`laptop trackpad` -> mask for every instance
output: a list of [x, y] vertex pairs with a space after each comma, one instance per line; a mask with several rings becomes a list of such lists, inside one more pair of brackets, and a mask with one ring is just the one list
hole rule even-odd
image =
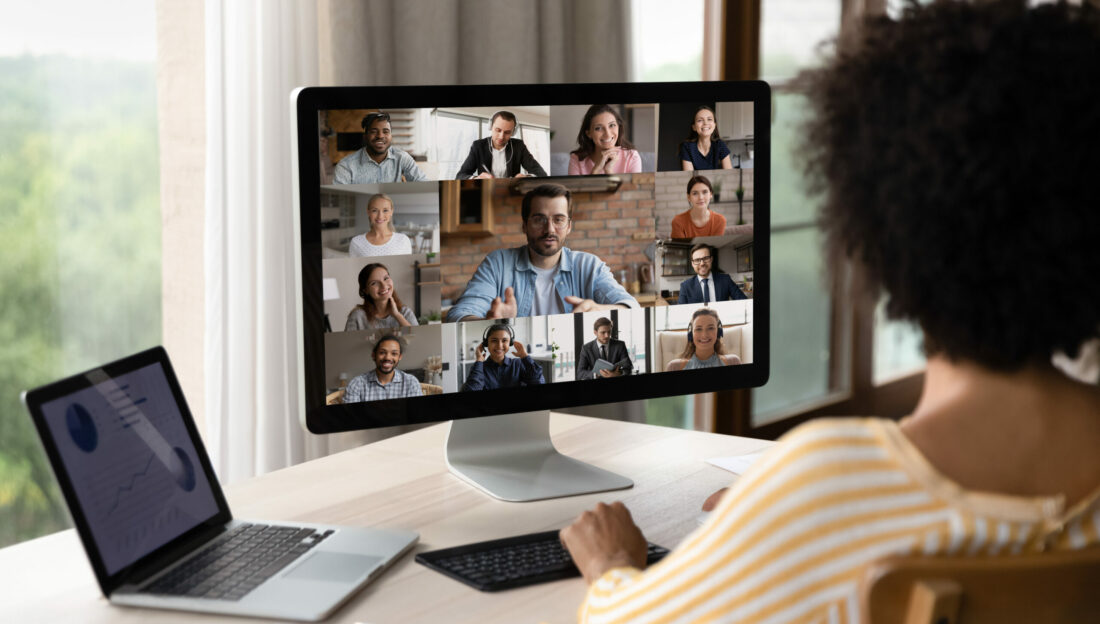
[[382, 557], [334, 552], [318, 552], [313, 554], [287, 574], [284, 578], [327, 581], [346, 582], [355, 581], [374, 568], [382, 561]]

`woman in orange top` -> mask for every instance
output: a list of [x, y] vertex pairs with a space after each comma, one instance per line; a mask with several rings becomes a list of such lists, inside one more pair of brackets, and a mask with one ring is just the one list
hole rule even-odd
[[691, 208], [687, 211], [679, 214], [674, 217], [671, 224], [671, 236], [675, 239], [689, 239], [699, 236], [714, 236], [724, 234], [726, 226], [726, 217], [708, 208], [713, 196], [711, 182], [705, 176], [694, 176], [687, 182], [687, 195]]

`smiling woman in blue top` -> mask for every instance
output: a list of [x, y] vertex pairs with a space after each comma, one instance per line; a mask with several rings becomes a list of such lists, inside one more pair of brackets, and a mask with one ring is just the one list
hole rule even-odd
[[528, 243], [521, 247], [493, 251], [481, 262], [460, 298], [448, 312], [447, 320], [451, 322], [487, 318], [509, 318], [604, 310], [612, 308], [636, 308], [640, 305], [614, 278], [605, 263], [595, 255], [571, 250], [563, 245], [572, 230], [572, 198], [569, 190], [557, 184], [543, 184], [529, 191], [522, 201], [522, 226]]
[[731, 152], [719, 135], [714, 111], [709, 106], [700, 106], [695, 112], [692, 125], [688, 137], [680, 146], [680, 156], [683, 170], [688, 171], [695, 170], [732, 169]]

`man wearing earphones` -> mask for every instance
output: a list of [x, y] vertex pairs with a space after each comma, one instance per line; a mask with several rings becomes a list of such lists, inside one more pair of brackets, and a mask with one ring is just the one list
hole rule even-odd
[[606, 264], [596, 255], [564, 248], [564, 241], [573, 229], [571, 192], [559, 184], [543, 184], [527, 192], [522, 203], [522, 225], [528, 244], [517, 248], [499, 249], [488, 254], [478, 267], [463, 293], [447, 314], [447, 322], [536, 316], [606, 310], [613, 308], [639, 308], [639, 304], [614, 278]]
[[[502, 323], [490, 325], [483, 336], [483, 342], [477, 347], [476, 359], [463, 386], [462, 391], [473, 391], [544, 384], [544, 379], [541, 366], [532, 359], [521, 342], [515, 339], [512, 326]], [[512, 358], [507, 357], [508, 351], [514, 347], [516, 357]]]
[[714, 271], [716, 249], [704, 243], [700, 243], [693, 246], [690, 251], [691, 263], [696, 275], [681, 282], [677, 304], [692, 303], [706, 303], [731, 300], [748, 299], [745, 295], [736, 285], [728, 273]]
[[364, 133], [364, 147], [344, 158], [335, 167], [334, 180], [336, 184], [356, 184], [422, 181], [426, 179], [425, 175], [417, 166], [413, 158], [407, 152], [392, 146], [392, 130], [389, 114], [384, 112], [374, 112], [366, 115], [361, 122]]
[[354, 378], [348, 383], [343, 399], [343, 403], [421, 396], [422, 390], [419, 381], [413, 376], [396, 368], [403, 355], [403, 341], [395, 335], [384, 335], [376, 342], [372, 352], [372, 358], [375, 363], [375, 369]]
[[595, 322], [593, 328], [596, 339], [583, 345], [576, 368], [576, 380], [611, 378], [629, 374], [632, 370], [632, 365], [625, 342], [612, 338], [613, 324], [611, 320], [605, 317], [600, 317]]
[[[456, 175], [456, 179], [519, 177], [527, 175], [545, 177], [546, 172], [535, 159], [521, 139], [512, 137], [517, 127], [517, 119], [513, 113], [501, 110], [495, 113], [491, 119], [490, 137], [477, 140], [472, 143], [467, 157]], [[521, 173], [521, 167], [529, 173]]]

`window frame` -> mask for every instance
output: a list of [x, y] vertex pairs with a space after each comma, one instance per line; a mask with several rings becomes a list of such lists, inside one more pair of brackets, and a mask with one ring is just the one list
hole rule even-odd
[[[752, 389], [721, 391], [707, 397], [696, 396], [696, 426], [704, 425], [716, 433], [775, 439], [801, 423], [820, 417], [844, 415], [871, 415], [896, 419], [906, 415], [919, 398], [923, 386], [924, 368], [891, 378], [876, 385], [874, 379], [875, 300], [871, 297], [852, 295], [863, 291], [858, 275], [848, 267], [841, 267], [839, 277], [829, 285], [831, 317], [829, 321], [830, 358], [828, 372], [828, 391], [824, 396], [778, 411], [765, 424], [753, 425]], [[722, 80], [749, 80], [759, 78], [761, 11], [761, 0], [724, 0], [722, 14]], [[838, 39], [842, 44], [864, 16], [885, 14], [887, 0], [841, 0], [841, 20]], [[818, 227], [811, 219], [771, 228], [770, 234], [805, 230]], [[794, 92], [789, 83], [772, 84], [774, 92]]]

